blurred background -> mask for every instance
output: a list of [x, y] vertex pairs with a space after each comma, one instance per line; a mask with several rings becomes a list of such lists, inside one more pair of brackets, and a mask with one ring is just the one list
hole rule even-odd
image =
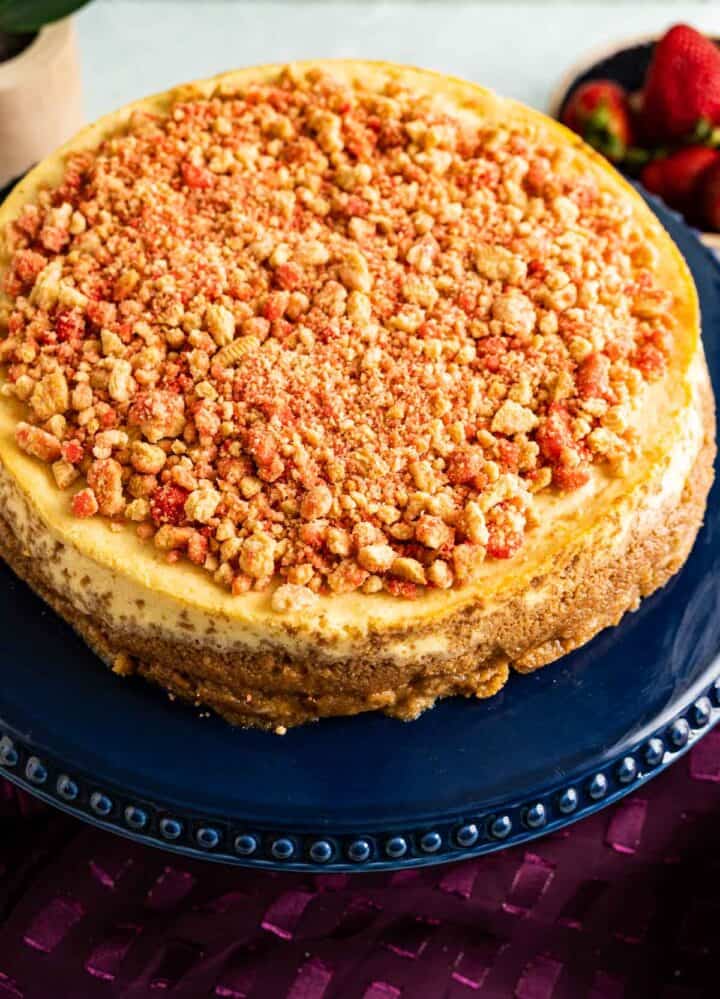
[[474, 80], [544, 110], [553, 89], [565, 70], [591, 49], [638, 35], [658, 35], [673, 22], [683, 20], [711, 34], [720, 35], [720, 3], [541, 3], [464, 2], [436, 0], [284, 0], [96, 0], [76, 16], [81, 48], [87, 118], [92, 119], [134, 98], [185, 81], [243, 65], [315, 57], [359, 57], [394, 60], [445, 71]]

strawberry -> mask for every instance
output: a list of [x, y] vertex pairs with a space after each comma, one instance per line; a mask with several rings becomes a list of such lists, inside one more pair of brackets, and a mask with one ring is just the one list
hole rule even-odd
[[624, 158], [626, 150], [632, 139], [632, 124], [627, 92], [613, 80], [591, 80], [581, 85], [571, 94], [564, 106], [561, 118], [564, 124], [580, 135], [588, 143], [614, 162], [618, 162]]
[[720, 232], [720, 159], [708, 169], [703, 175], [701, 183], [701, 203], [702, 215], [705, 226], [714, 231]]
[[640, 176], [641, 181], [648, 190], [659, 195], [672, 207], [693, 214], [696, 207], [695, 201], [702, 179], [706, 171], [720, 161], [720, 152], [705, 146], [686, 146], [663, 158], [654, 159], [644, 167]]
[[678, 24], [671, 28], [656, 44], [645, 80], [640, 118], [640, 124], [646, 140], [650, 142], [661, 142], [690, 136], [696, 129], [701, 118], [713, 125], [720, 124], [720, 52], [713, 42], [694, 29], [684, 24]]

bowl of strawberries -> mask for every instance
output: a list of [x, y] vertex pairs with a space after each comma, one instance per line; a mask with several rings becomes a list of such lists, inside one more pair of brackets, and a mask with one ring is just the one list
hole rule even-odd
[[689, 224], [701, 230], [704, 241], [720, 251], [720, 49], [716, 41], [685, 24], [676, 24], [658, 39], [639, 39], [623, 47], [596, 54], [564, 77], [551, 100], [551, 113], [614, 163], [617, 168], [681, 213]]

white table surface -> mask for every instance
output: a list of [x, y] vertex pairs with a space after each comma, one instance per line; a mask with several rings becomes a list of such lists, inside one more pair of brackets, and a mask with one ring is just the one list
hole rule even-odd
[[77, 15], [84, 73], [86, 114], [89, 120], [128, 101], [184, 81], [244, 65], [316, 57], [366, 57], [410, 63], [455, 73], [544, 109], [555, 82], [566, 68], [590, 49], [617, 39], [658, 32], [679, 19], [720, 35], [720, 4], [706, 3], [533, 3], [527, 4], [409, 0], [403, 2], [308, 0], [249, 2], [245, 0], [97, 0]]

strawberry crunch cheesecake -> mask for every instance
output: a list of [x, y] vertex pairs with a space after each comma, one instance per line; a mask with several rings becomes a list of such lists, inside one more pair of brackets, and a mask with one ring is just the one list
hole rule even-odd
[[678, 250], [636, 193], [598, 156], [560, 125], [471, 84], [403, 66], [339, 61], [242, 70], [138, 102], [101, 120], [31, 172], [0, 209], [4, 235], [0, 261], [0, 550], [7, 562], [77, 629], [118, 674], [135, 672], [237, 723], [277, 729], [326, 716], [377, 710], [408, 720], [446, 695], [490, 696], [504, 685], [511, 667], [525, 673], [554, 660], [618, 620], [681, 568], [700, 526], [712, 475], [714, 415], [693, 283]]

